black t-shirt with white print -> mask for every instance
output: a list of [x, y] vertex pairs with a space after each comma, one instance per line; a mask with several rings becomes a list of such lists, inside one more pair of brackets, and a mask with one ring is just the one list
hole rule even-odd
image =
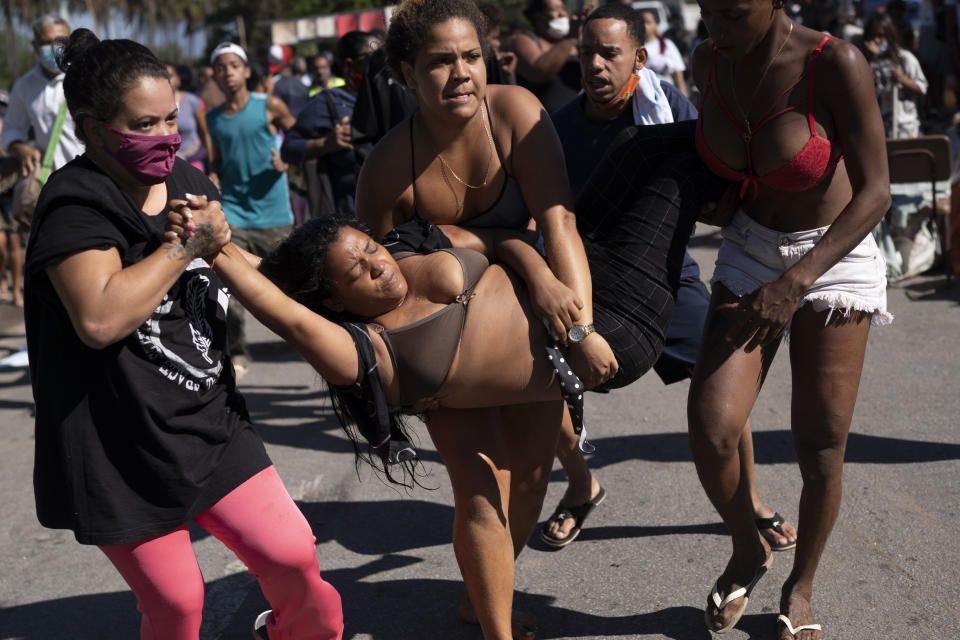
[[[252, 428], [225, 351], [227, 290], [204, 260], [194, 259], [148, 318], [131, 335], [103, 349], [92, 349], [80, 341], [45, 269], [80, 251], [117, 249], [124, 267], [137, 263], [161, 247], [165, 214], [147, 215], [93, 163], [83, 155], [53, 174], [40, 195], [27, 250], [25, 281], [25, 319], [36, 414], [35, 496], [39, 521], [47, 527], [72, 529], [80, 543], [111, 545], [143, 540], [170, 532], [213, 505], [234, 488], [270, 464], [259, 437]], [[178, 158], [166, 182], [169, 198], [183, 198], [187, 192], [220, 199], [216, 189], [202, 173]]]

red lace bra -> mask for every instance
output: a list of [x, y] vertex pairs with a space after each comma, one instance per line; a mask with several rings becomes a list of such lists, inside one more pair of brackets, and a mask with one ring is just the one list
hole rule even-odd
[[[832, 36], [825, 36], [813, 52], [807, 71], [777, 97], [773, 104], [765, 111], [751, 134], [747, 134], [733, 116], [716, 89], [712, 91], [725, 117], [744, 139], [746, 151], [746, 172], [730, 168], [713, 153], [705, 142], [702, 131], [702, 121], [703, 107], [712, 87], [711, 79], [716, 70], [717, 50], [714, 46], [711, 64], [701, 102], [696, 131], [696, 144], [699, 155], [710, 170], [721, 178], [733, 181], [741, 181], [740, 198], [744, 196], [748, 188], [752, 186], [755, 200], [760, 183], [781, 191], [798, 192], [811, 189], [833, 170], [842, 157], [842, 149], [816, 132], [813, 111], [813, 89], [815, 64], [825, 44]], [[790, 106], [768, 116], [769, 112], [809, 74], [807, 107], [809, 128], [811, 137], [800, 151], [780, 168], [761, 176], [756, 174], [753, 165], [751, 151], [751, 140], [755, 133], [779, 116], [796, 108], [800, 105]]]

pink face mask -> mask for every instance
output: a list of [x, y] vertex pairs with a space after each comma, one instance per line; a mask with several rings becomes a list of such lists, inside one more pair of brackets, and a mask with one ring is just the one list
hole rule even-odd
[[113, 132], [121, 137], [121, 144], [118, 150], [114, 152], [104, 149], [109, 154], [142, 184], [152, 185], [162, 183], [172, 171], [176, 153], [181, 144], [181, 135], [177, 134], [155, 136], [141, 135], [122, 132], [105, 123], [101, 123]]

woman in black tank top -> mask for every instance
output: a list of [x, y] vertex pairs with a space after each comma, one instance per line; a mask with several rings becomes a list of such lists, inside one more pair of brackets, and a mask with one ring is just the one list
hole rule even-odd
[[[550, 268], [572, 293], [567, 301], [579, 300], [580, 306], [556, 303], [539, 310], [555, 335], [563, 336], [571, 326], [594, 323], [589, 265], [577, 231], [559, 140], [540, 102], [528, 90], [513, 86], [487, 86], [479, 34], [486, 33], [484, 18], [471, 0], [429, 0], [403, 3], [392, 16], [386, 44], [388, 65], [417, 96], [419, 110], [410, 121], [388, 133], [367, 159], [357, 183], [357, 214], [378, 239], [403, 221], [421, 218], [435, 224], [487, 227], [466, 236], [492, 238], [503, 229], [521, 230], [532, 217], [541, 231]], [[510, 504], [508, 533], [515, 551], [522, 549], [538, 519], [559, 426], [559, 412], [545, 411], [538, 405], [514, 405], [477, 422], [477, 433], [468, 433], [464, 412], [436, 411], [431, 415], [431, 434], [447, 431], [457, 437], [434, 438], [456, 490], [455, 529], [458, 558], [472, 558], [460, 567], [470, 594], [483, 600], [461, 604], [461, 618], [480, 622], [487, 638], [511, 637], [513, 554], [484, 539], [478, 523], [502, 517], [498, 504]], [[530, 456], [510, 455], [510, 496], [501, 496], [490, 474], [472, 468], [479, 446], [514, 442], [522, 432], [528, 442], [543, 442]], [[569, 360], [587, 384], [597, 385], [615, 376], [618, 366], [616, 357], [603, 337], [594, 333], [570, 349]], [[517, 632], [529, 632], [533, 625], [529, 620]]]
[[[487, 249], [510, 228], [514, 234], [531, 215], [541, 232], [552, 277], [528, 283], [535, 311], [554, 335], [564, 337], [574, 325], [589, 327], [582, 342], [570, 345], [567, 358], [588, 389], [604, 384], [620, 386], [638, 378], [657, 359], [673, 306], [671, 278], [678, 277], [683, 247], [693, 221], [693, 202], [678, 203], [679, 184], [701, 177], [695, 167], [667, 161], [659, 151], [692, 157], [692, 135], [664, 132], [642, 165], [630, 160], [642, 143], [633, 140], [623, 147], [624, 163], [611, 171], [600, 188], [615, 194], [598, 193], [582, 221], [575, 217], [559, 140], [540, 102], [524, 88], [486, 85], [479, 35], [485, 29], [471, 1], [404, 3], [392, 17], [386, 46], [389, 64], [418, 98], [419, 112], [388, 134], [368, 158], [358, 181], [357, 212], [379, 238], [398, 225], [422, 219], [443, 226], [454, 246]], [[430, 430], [455, 487], [455, 546], [469, 594], [484, 597], [482, 602], [463, 602], [461, 616], [480, 620], [487, 638], [498, 637], [510, 618], [513, 567], [508, 555], [477, 533], [488, 519], [506, 522], [516, 552], [523, 547], [538, 518], [559, 425], [544, 418], [545, 413], [533, 405], [502, 408], [497, 419], [475, 435], [464, 426], [463, 412], [431, 412]], [[543, 444], [529, 456], [510, 455], [510, 496], [501, 496], [490, 475], [476, 473], [471, 462], [481, 451], [469, 448], [517, 441], [518, 433]], [[592, 308], [599, 292], [606, 301], [605, 310]], [[646, 179], [656, 173], [662, 181], [650, 189]], [[523, 266], [496, 256], [522, 274]], [[490, 220], [501, 228], [475, 228]], [[641, 182], [623, 177], [646, 172]], [[509, 514], [500, 513], [499, 504], [510, 503]], [[674, 231], [683, 239], [675, 246], [670, 239]]]

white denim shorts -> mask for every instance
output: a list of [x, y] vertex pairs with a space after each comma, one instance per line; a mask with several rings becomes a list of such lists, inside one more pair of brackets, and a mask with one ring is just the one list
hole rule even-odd
[[[720, 247], [711, 284], [720, 283], [738, 297], [749, 294], [765, 284], [779, 277], [805, 255], [830, 228], [826, 227], [796, 232], [780, 232], [760, 225], [739, 209], [730, 224], [722, 229], [723, 242]], [[890, 324], [894, 318], [887, 310], [885, 262], [872, 234], [868, 233], [864, 239], [847, 255], [814, 282], [801, 299], [798, 309], [809, 301], [816, 311], [828, 311], [827, 323], [835, 310], [847, 315], [853, 310], [872, 313], [871, 325], [878, 326]]]

